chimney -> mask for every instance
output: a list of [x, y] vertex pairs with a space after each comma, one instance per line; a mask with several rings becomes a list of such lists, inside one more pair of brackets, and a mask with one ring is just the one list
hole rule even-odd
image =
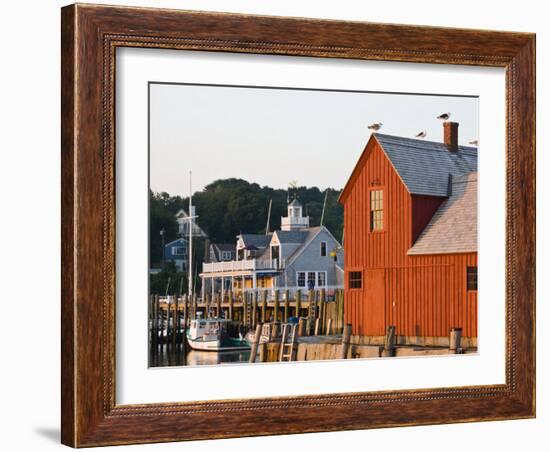
[[443, 122], [444, 132], [444, 143], [448, 148], [450, 152], [456, 152], [458, 149], [458, 129], [459, 123], [448, 121]]

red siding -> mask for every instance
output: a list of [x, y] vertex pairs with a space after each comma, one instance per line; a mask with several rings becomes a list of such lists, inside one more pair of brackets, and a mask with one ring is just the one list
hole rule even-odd
[[[353, 334], [368, 335], [383, 335], [388, 325], [396, 325], [397, 335], [420, 336], [447, 336], [451, 327], [461, 327], [465, 337], [477, 337], [477, 292], [466, 292], [466, 266], [477, 266], [477, 253], [418, 256], [408, 256], [407, 252], [444, 199], [425, 196], [411, 196], [375, 139], [371, 139], [341, 197], [344, 206], [345, 262], [346, 278], [345, 301], [345, 320], [353, 325]], [[369, 226], [369, 189], [373, 187], [382, 187], [384, 191], [384, 231], [371, 232]], [[363, 289], [349, 289], [347, 272], [358, 270], [363, 271]]]

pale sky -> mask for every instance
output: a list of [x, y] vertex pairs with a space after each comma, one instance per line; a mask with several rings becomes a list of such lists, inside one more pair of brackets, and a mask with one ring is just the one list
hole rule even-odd
[[281, 89], [200, 85], [150, 84], [150, 185], [152, 190], [187, 196], [189, 192], [189, 171], [193, 171], [193, 192], [198, 191], [217, 179], [234, 177], [276, 188], [287, 188], [290, 181], [297, 181], [300, 186], [343, 188], [370, 136], [367, 126], [374, 122], [383, 122], [382, 133], [413, 138], [419, 131], [427, 131], [426, 140], [442, 142], [444, 129], [436, 116], [444, 112], [451, 112], [451, 120], [459, 122], [459, 144], [478, 139], [478, 97], [467, 97]]

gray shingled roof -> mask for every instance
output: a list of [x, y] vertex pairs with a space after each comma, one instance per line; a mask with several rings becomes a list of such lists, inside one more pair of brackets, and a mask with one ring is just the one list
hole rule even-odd
[[442, 254], [473, 252], [477, 252], [477, 171], [452, 178], [452, 192], [448, 199], [444, 201], [418, 239], [408, 252], [409, 255]]
[[438, 196], [448, 196], [449, 182], [449, 174], [456, 176], [477, 170], [477, 147], [460, 146], [456, 152], [450, 152], [444, 143], [414, 139], [376, 133], [374, 136], [378, 141], [405, 185], [411, 194]]
[[308, 235], [308, 230], [300, 231], [287, 231], [279, 230], [275, 232], [278, 238], [280, 243], [300, 244], [304, 242]]
[[244, 243], [245, 247], [252, 246], [259, 248], [263, 248], [267, 247], [271, 240], [272, 234], [241, 234], [240, 236]]
[[235, 246], [234, 244], [226, 243], [214, 243], [216, 244], [212, 244], [216, 247], [221, 251], [230, 251], [235, 252]]

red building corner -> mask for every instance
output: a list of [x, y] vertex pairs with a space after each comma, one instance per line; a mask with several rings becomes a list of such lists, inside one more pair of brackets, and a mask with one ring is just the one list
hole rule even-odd
[[371, 136], [339, 199], [344, 207], [345, 305], [345, 321], [353, 325], [353, 334], [367, 338], [372, 344], [381, 341], [388, 326], [395, 325], [399, 344], [446, 345], [451, 328], [461, 328], [465, 343], [475, 347], [477, 340], [477, 148], [458, 145], [458, 123], [445, 122], [445, 144], [376, 133]]

